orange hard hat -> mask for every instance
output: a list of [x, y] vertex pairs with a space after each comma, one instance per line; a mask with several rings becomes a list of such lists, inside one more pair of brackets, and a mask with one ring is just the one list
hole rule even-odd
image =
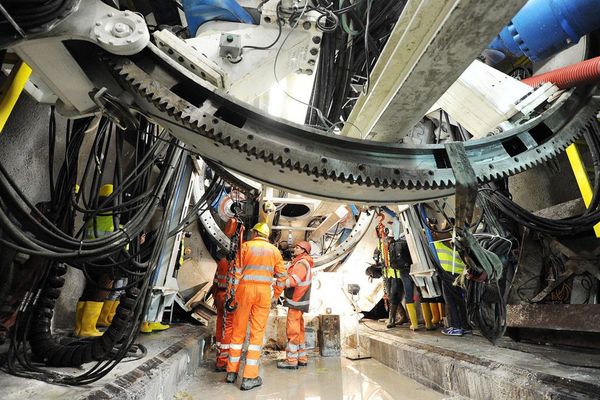
[[309, 242], [305, 241], [302, 241], [298, 243], [295, 245], [301, 248], [308, 254], [312, 253], [311, 252], [311, 245]]

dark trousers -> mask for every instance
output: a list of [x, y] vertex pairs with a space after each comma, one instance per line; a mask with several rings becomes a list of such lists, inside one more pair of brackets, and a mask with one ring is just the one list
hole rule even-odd
[[100, 288], [112, 288], [113, 282], [113, 278], [112, 273], [109, 273], [101, 271], [89, 271], [88, 273], [90, 277], [98, 286], [97, 286], [86, 280], [84, 290], [79, 300], [80, 301], [88, 301], [101, 302], [107, 300], [109, 295], [112, 292], [103, 290]]
[[386, 292], [388, 296], [388, 300], [390, 304], [394, 305], [398, 305], [401, 303], [404, 291], [403, 286], [402, 280], [399, 278], [388, 277], [385, 281], [386, 287]]
[[406, 303], [409, 304], [414, 303], [414, 283], [412, 279], [409, 274], [410, 271], [407, 269], [401, 269], [401, 278], [404, 290], [404, 298]]
[[[452, 285], [452, 282], [442, 278], [442, 287], [444, 300], [447, 306], [448, 316], [448, 322], [450, 327], [462, 329], [470, 329], [467, 318], [466, 306], [464, 296], [464, 290], [458, 287]], [[455, 279], [459, 274], [453, 274], [447, 273]]]

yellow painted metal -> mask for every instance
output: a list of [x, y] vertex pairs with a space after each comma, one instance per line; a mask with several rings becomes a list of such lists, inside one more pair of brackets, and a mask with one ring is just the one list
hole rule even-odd
[[[573, 143], [567, 148], [566, 152], [584, 202], [587, 207], [590, 203], [593, 196], [593, 190], [577, 144]], [[600, 222], [594, 226], [596, 237], [600, 238]]]
[[21, 62], [14, 67], [15, 74], [11, 73], [2, 89], [0, 89], [0, 132], [2, 131], [22, 91], [32, 72], [31, 68], [25, 62]]

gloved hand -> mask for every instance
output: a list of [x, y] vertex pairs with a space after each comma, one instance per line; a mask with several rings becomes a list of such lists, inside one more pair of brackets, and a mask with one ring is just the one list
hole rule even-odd
[[278, 299], [274, 297], [272, 297], [271, 300], [271, 309], [275, 309], [277, 305]]

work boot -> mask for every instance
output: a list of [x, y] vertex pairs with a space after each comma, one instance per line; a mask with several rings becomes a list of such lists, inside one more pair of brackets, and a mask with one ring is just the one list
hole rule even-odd
[[407, 304], [406, 305], [406, 309], [408, 313], [411, 322], [410, 329], [414, 331], [418, 330], [418, 320], [416, 308], [414, 303], [409, 303]]
[[113, 320], [116, 313], [116, 311], [120, 303], [119, 299], [115, 301], [114, 300], [111, 309], [109, 313], [108, 318], [109, 323], [112, 323], [112, 319]]
[[396, 326], [401, 325], [402, 325], [408, 321], [408, 317], [403, 305], [399, 303], [398, 307], [398, 311], [400, 315], [400, 320], [397, 320], [396, 322]]
[[106, 327], [110, 326], [111, 322], [109, 318], [110, 314], [115, 302], [114, 300], [108, 300], [104, 301], [103, 305], [97, 324], [97, 326]]
[[429, 306], [431, 310], [432, 319], [431, 321], [434, 325], [438, 325], [440, 321], [440, 313], [438, 305], [438, 303], [429, 303]]
[[435, 330], [436, 328], [434, 324], [432, 322], [432, 318], [431, 309], [429, 303], [421, 303], [421, 307], [424, 320], [426, 328], [426, 330]]
[[162, 331], [166, 330], [170, 328], [170, 325], [166, 324], [162, 324], [161, 322], [149, 322], [149, 326], [152, 331]]
[[301, 367], [306, 367], [308, 364], [308, 362], [304, 362], [298, 361], [298, 366]]
[[446, 317], [445, 303], [437, 303], [438, 305], [440, 316], [440, 320], [441, 320]]
[[243, 378], [242, 383], [240, 389], [244, 391], [254, 389], [252, 388], [258, 387], [262, 385], [262, 378], [259, 376], [255, 378]]
[[228, 372], [226, 376], [226, 382], [229, 383], [235, 383], [236, 379], [237, 381], [238, 374], [234, 372]]
[[220, 366], [222, 365], [215, 365], [215, 372], [225, 372], [226, 370], [226, 366], [224, 365]]
[[277, 368], [280, 369], [298, 369], [298, 367], [299, 363], [292, 363], [287, 360], [282, 360], [284, 361], [279, 361], [277, 364]]
[[149, 322], [143, 322], [140, 326], [140, 332], [143, 333], [152, 333], [152, 329]]
[[103, 302], [99, 302], [87, 301], [84, 306], [83, 311], [81, 323], [81, 327], [78, 336], [81, 337], [93, 337], [102, 336], [102, 332], [98, 331], [96, 327], [97, 322], [101, 311], [103, 306]]
[[396, 304], [390, 304], [389, 313], [389, 318], [387, 326], [388, 330], [389, 328], [393, 328], [396, 324], [396, 314], [398, 309], [398, 305]]
[[76, 313], [75, 330], [74, 332], [75, 336], [79, 336], [80, 334], [82, 320], [84, 307], [85, 307], [85, 302], [81, 301], [79, 301], [76, 306]]

